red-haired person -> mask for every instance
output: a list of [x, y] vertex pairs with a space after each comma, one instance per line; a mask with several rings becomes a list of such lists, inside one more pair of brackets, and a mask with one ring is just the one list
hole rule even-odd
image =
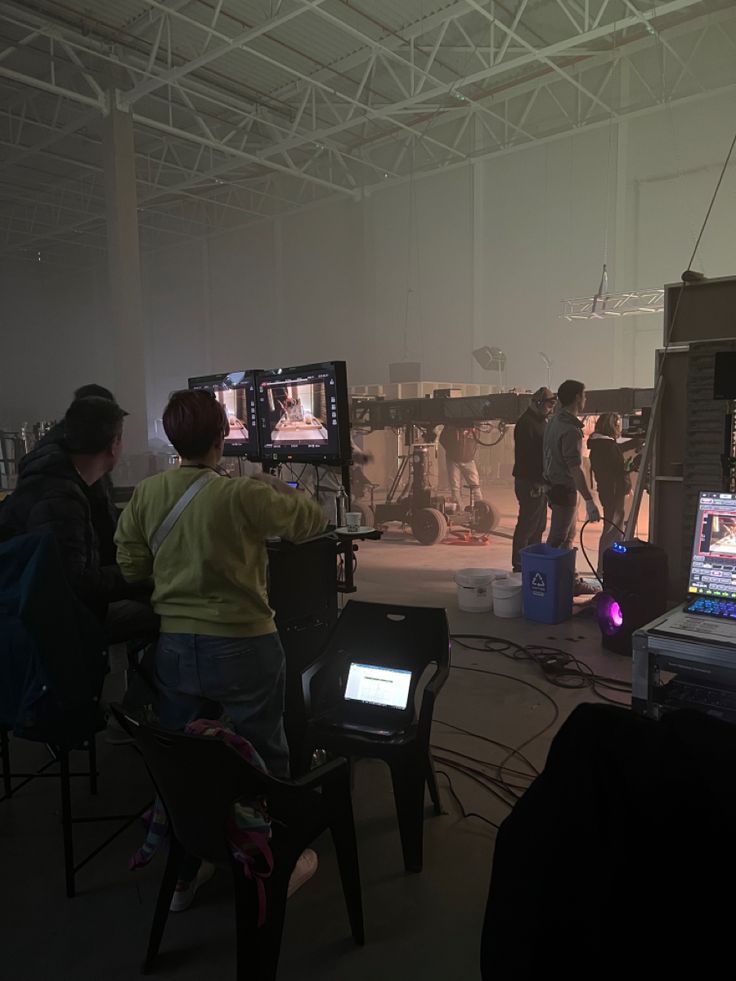
[[[161, 618], [161, 635], [155, 658], [155, 675], [159, 691], [158, 712], [162, 726], [178, 730], [194, 719], [224, 717], [256, 748], [271, 773], [282, 778], [289, 775], [288, 750], [284, 732], [285, 659], [267, 596], [267, 559], [265, 539], [277, 537], [296, 542], [322, 532], [327, 524], [321, 508], [311, 499], [266, 474], [232, 479], [218, 470], [228, 429], [227, 415], [213, 394], [203, 390], [174, 392], [163, 414], [164, 430], [182, 460], [179, 468], [142, 480], [119, 521], [115, 538], [119, 566], [128, 582], [154, 578], [152, 605]], [[169, 515], [184, 500], [183, 508], [173, 524]]]

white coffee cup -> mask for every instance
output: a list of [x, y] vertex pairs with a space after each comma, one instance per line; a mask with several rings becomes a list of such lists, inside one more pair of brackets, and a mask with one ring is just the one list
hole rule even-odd
[[361, 513], [351, 512], [346, 514], [346, 525], [348, 532], [355, 533], [359, 532], [361, 525], [362, 516]]

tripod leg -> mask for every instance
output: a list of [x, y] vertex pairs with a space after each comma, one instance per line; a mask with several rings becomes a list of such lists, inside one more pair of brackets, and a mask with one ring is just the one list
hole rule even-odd
[[69, 757], [68, 751], [60, 750], [58, 755], [60, 766], [61, 804], [65, 870], [66, 892], [68, 898], [73, 898], [75, 894], [75, 880], [72, 821], [70, 784]]

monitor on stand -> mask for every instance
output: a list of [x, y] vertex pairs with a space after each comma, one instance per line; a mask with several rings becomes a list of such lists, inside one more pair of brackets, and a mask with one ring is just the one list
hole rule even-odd
[[230, 430], [225, 442], [224, 456], [241, 457], [258, 463], [261, 459], [260, 432], [258, 424], [255, 371], [237, 371], [190, 378], [187, 383], [190, 390], [203, 389], [211, 391], [227, 411]]

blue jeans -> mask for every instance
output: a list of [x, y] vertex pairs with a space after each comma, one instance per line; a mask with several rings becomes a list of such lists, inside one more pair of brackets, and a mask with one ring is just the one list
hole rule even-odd
[[156, 680], [159, 696], [157, 704], [160, 723], [165, 729], [180, 730], [197, 718], [224, 719], [230, 722], [238, 733], [251, 742], [272, 774], [280, 778], [289, 778], [289, 753], [283, 723], [286, 672], [284, 651], [277, 633], [255, 637], [225, 637], [185, 634], [161, 634], [154, 662]]

